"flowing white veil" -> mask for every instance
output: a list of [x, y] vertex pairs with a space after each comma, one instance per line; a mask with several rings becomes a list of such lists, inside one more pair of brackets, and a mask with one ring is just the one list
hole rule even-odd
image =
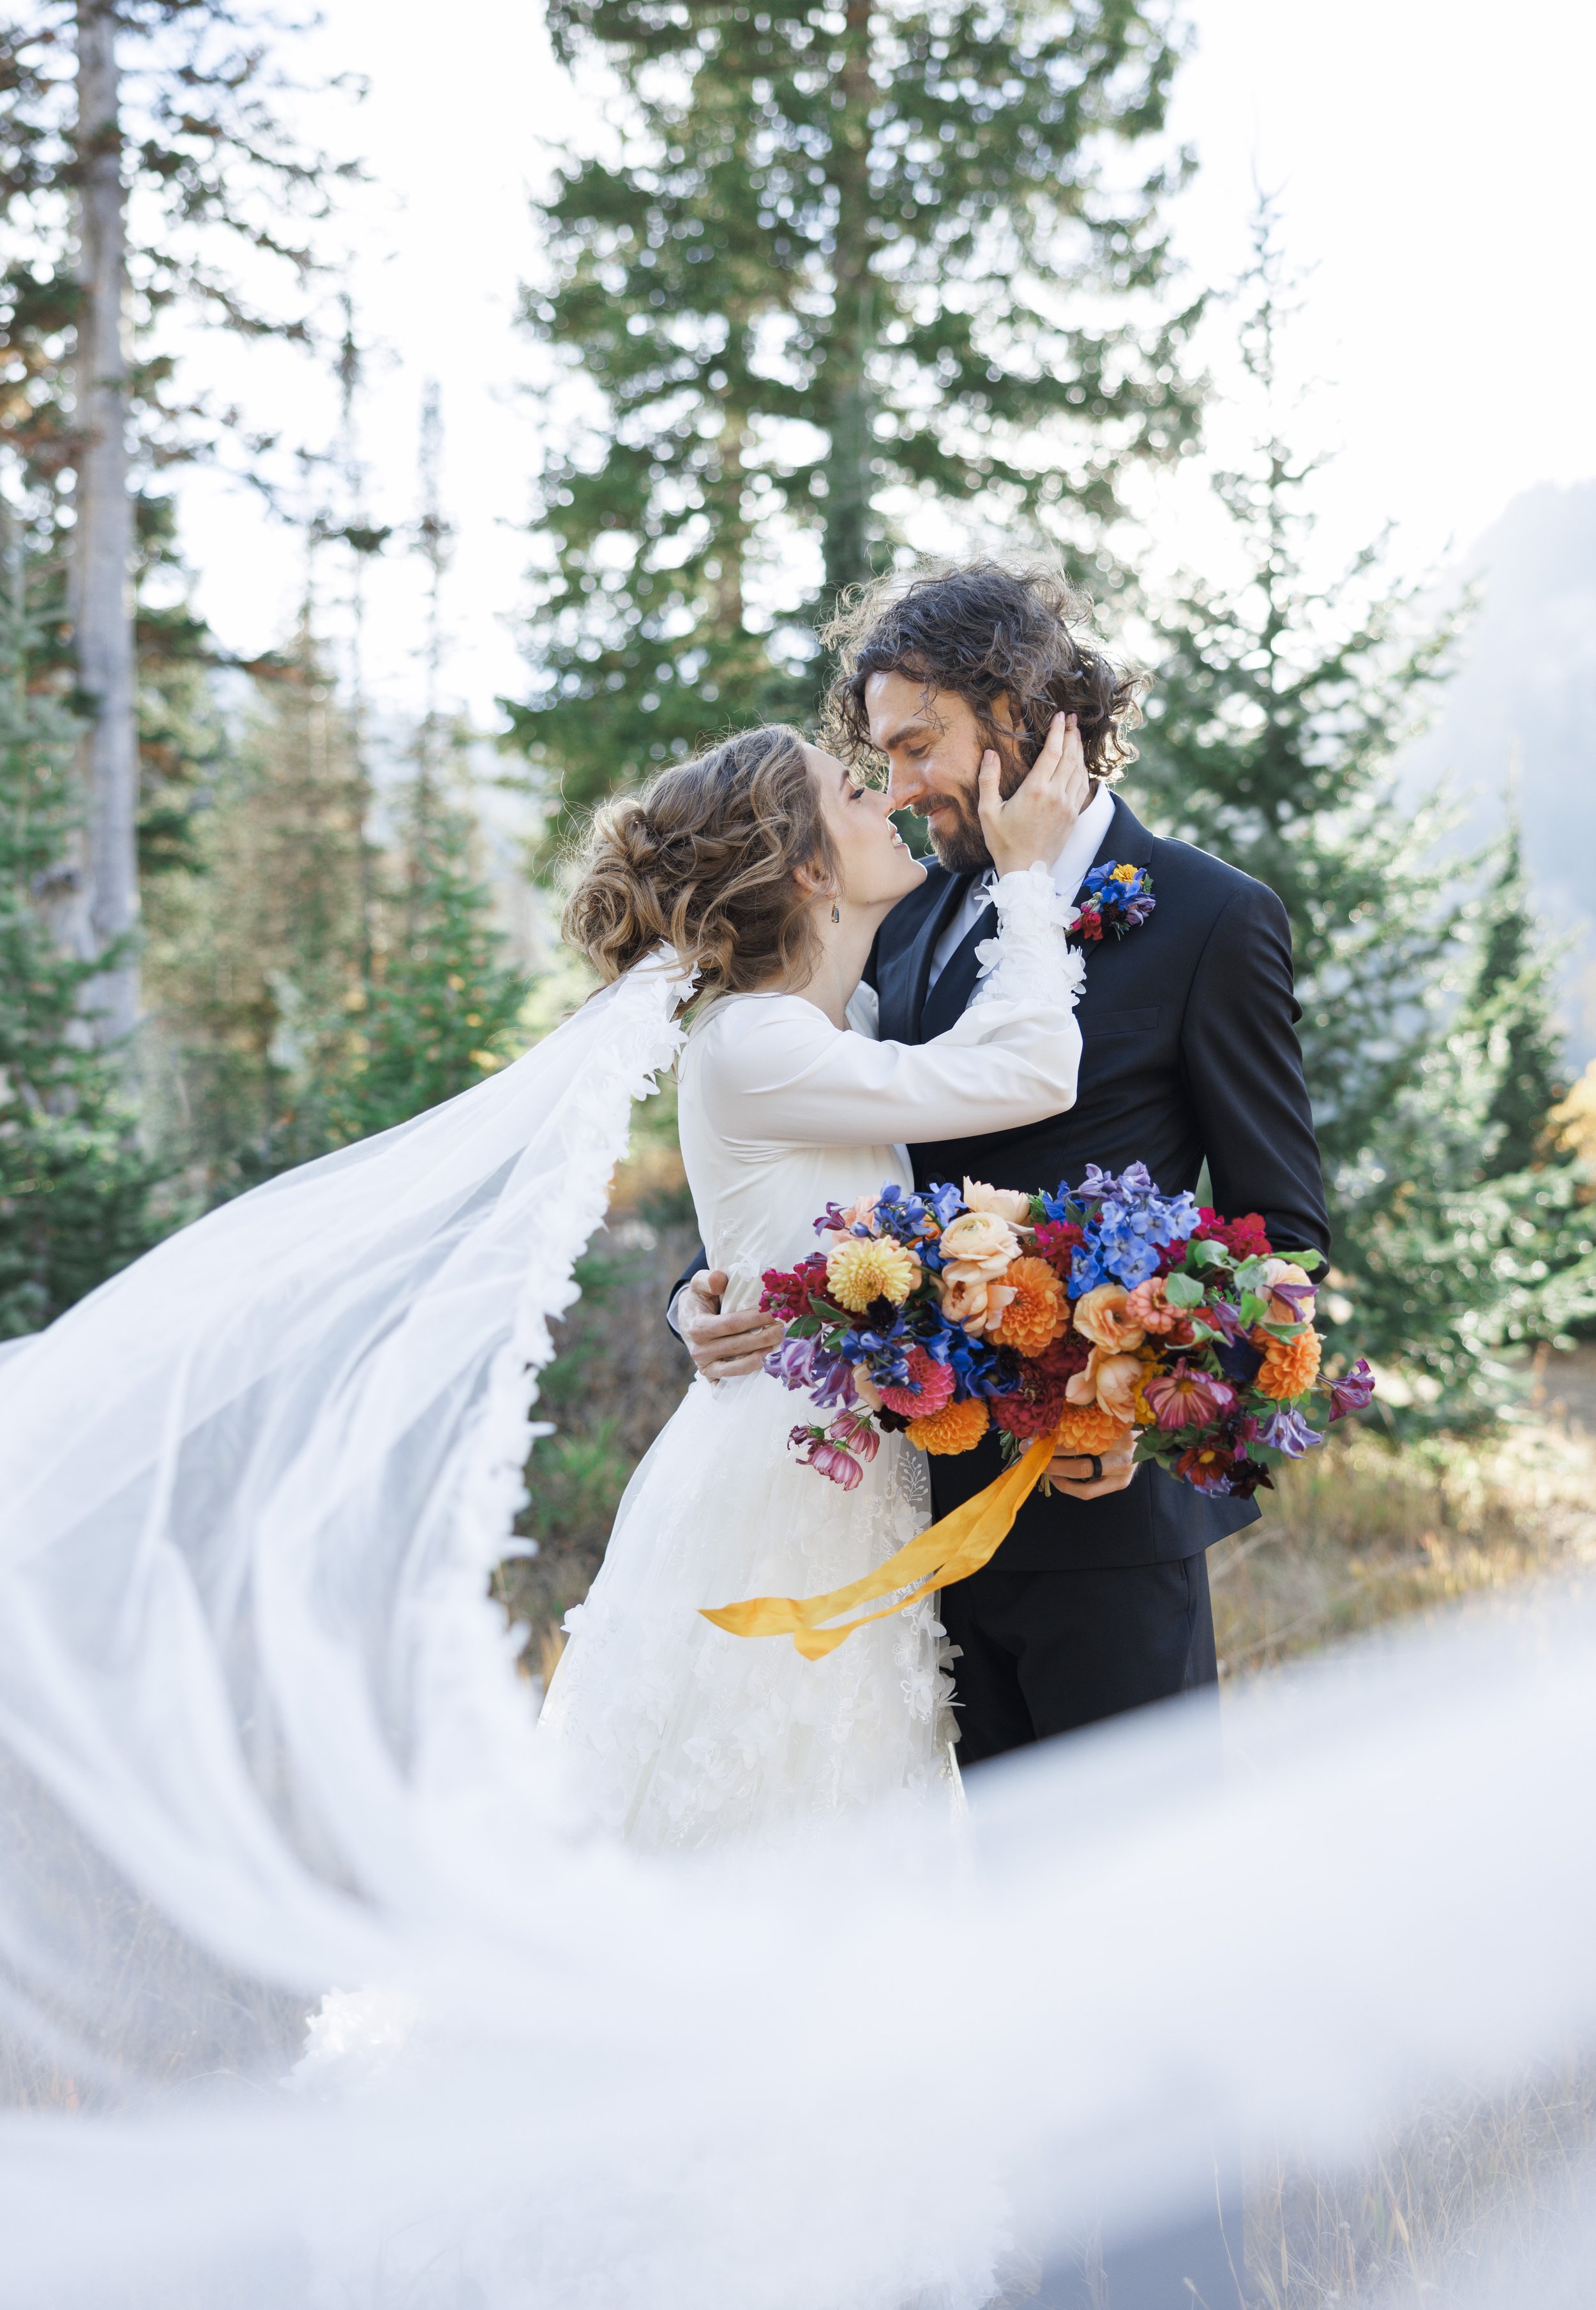
[[517, 1062], [443, 1107], [280, 1178], [213, 1212], [93, 1293], [0, 1368], [0, 1771], [4, 1775], [0, 1958], [14, 2086], [26, 2097], [31, 2061], [48, 2099], [65, 2077], [75, 2098], [95, 2101], [171, 2071], [169, 1974], [183, 1968], [188, 2069], [256, 2061], [297, 2020], [263, 1984], [325, 1980], [329, 1951], [358, 1979], [371, 1965], [371, 1920], [426, 1912], [438, 1864], [430, 1822], [455, 1821], [461, 1767], [474, 1802], [510, 1802], [528, 1731], [485, 1575], [506, 1551], [522, 1491], [534, 1373], [551, 1353], [548, 1323], [574, 1298], [573, 1265], [602, 1217], [632, 1106], [679, 1046], [680, 968], [664, 955], [630, 971]]
[[[589, 1839], [567, 1812], [484, 1585], [518, 1500], [532, 1385], [640, 1095], [676, 1046], [679, 981], [664, 960], [632, 972], [513, 1067], [448, 1106], [221, 1209], [100, 1291], [0, 1368], [0, 2304], [43, 2310], [888, 2310], [982, 2301], [1006, 2205], [1029, 2241], [1104, 2215], [1154, 2227], [1199, 2198], [1242, 2135], [1337, 2158], [1461, 2076], [1488, 2087], [1595, 2038], [1596, 1609], [1574, 1590], [1373, 1647], [1231, 1704], [1225, 1779], [1192, 1771], [1209, 1719], [1183, 1703], [986, 1771], [962, 1853], [941, 1823], [881, 1814], [773, 1856], [664, 1867]], [[1564, 2280], [1522, 2261], [1478, 2298], [1549, 2309]]]

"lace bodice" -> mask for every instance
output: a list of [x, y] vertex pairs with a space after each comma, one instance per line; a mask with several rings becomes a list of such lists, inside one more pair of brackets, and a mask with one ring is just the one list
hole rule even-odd
[[873, 995], [862, 988], [842, 1030], [801, 994], [752, 994], [721, 997], [698, 1014], [680, 1063], [681, 1145], [709, 1264], [728, 1272], [727, 1308], [752, 1304], [765, 1268], [788, 1265], [814, 1247], [813, 1220], [832, 1201], [846, 1203], [911, 1177], [905, 1142], [1008, 1130], [1037, 1121], [1073, 1104], [1081, 1045], [1073, 1009], [1085, 975], [1080, 959], [1063, 941], [1069, 913], [1042, 868], [1001, 878], [993, 892], [1000, 930], [980, 951], [985, 973], [966, 1013], [946, 1032], [920, 1046], [876, 1041]]

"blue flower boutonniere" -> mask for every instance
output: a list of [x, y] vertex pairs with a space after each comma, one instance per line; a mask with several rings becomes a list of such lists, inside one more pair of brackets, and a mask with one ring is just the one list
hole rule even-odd
[[1117, 939], [1146, 920], [1156, 906], [1149, 870], [1126, 862], [1095, 867], [1088, 872], [1080, 891], [1078, 914], [1068, 935], [1084, 943], [1100, 942], [1106, 930], [1112, 930]]

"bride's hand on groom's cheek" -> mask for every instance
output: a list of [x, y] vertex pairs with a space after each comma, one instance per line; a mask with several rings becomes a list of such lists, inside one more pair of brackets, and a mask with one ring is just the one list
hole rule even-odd
[[1047, 1472], [1048, 1480], [1068, 1496], [1089, 1500], [1124, 1490], [1132, 1481], [1135, 1468], [1133, 1442], [1130, 1441], [1100, 1455], [1101, 1477], [1093, 1481], [1091, 1460], [1082, 1457], [1059, 1455], [1051, 1461]]
[[723, 1315], [719, 1304], [728, 1279], [723, 1271], [700, 1272], [693, 1276], [676, 1304], [675, 1316], [680, 1333], [699, 1371], [713, 1381], [759, 1372], [765, 1357], [782, 1342], [786, 1328], [754, 1306]]

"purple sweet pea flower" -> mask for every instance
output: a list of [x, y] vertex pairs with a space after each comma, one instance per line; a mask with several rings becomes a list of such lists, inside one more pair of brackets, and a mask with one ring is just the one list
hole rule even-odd
[[811, 1389], [817, 1406], [822, 1409], [846, 1409], [858, 1400], [851, 1365], [842, 1357], [825, 1348], [816, 1336], [787, 1338], [764, 1359], [763, 1369], [790, 1390]]
[[1233, 1344], [1248, 1338], [1248, 1328], [1243, 1322], [1237, 1307], [1223, 1298], [1205, 1303], [1193, 1312], [1204, 1322], [1221, 1333], [1227, 1342]]
[[1290, 1458], [1301, 1457], [1307, 1450], [1323, 1442], [1323, 1435], [1311, 1428], [1299, 1410], [1283, 1407], [1273, 1414], [1259, 1431], [1258, 1440], [1267, 1446], [1282, 1452]]
[[1366, 1359], [1360, 1358], [1357, 1363], [1331, 1385], [1330, 1420], [1333, 1422], [1351, 1412], [1366, 1408], [1375, 1390], [1375, 1378]]

